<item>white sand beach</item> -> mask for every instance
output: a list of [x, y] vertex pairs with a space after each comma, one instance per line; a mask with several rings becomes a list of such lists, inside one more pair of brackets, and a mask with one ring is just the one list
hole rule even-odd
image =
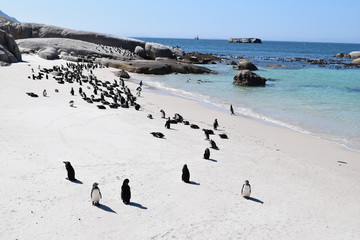
[[[211, 109], [193, 101], [178, 97], [162, 95], [150, 90], [144, 80], [144, 90], [137, 102], [143, 107], [139, 110], [125, 108], [100, 110], [95, 105], [85, 102], [77, 92], [79, 84], [59, 84], [53, 79], [33, 80], [28, 78], [31, 74], [31, 68], [38, 72], [38, 66], [44, 67], [65, 64], [63, 60], [48, 61], [32, 55], [23, 55], [23, 62], [0, 68], [0, 176], [1, 208], [0, 239], [171, 239], [360, 239], [360, 153], [351, 151], [341, 146], [293, 130], [264, 123], [256, 120]], [[218, 119], [220, 126], [211, 137], [216, 143], [220, 150], [210, 149], [210, 160], [203, 159], [204, 149], [210, 147], [201, 128], [212, 129], [213, 119]], [[165, 120], [161, 118], [160, 108], [170, 117], [178, 113], [191, 123], [197, 124], [201, 129], [193, 129], [181, 123], [171, 125], [171, 129], [164, 128]], [[103, 197], [99, 207], [91, 206], [90, 193], [93, 182], [98, 182]], [[120, 198], [122, 181], [128, 177], [132, 196], [130, 205], [125, 205]], [[94, 74], [102, 81], [112, 81], [118, 78], [112, 73], [118, 69], [102, 68], [94, 70]], [[78, 183], [68, 181], [64, 161], [70, 161], [75, 170]], [[251, 199], [247, 200], [241, 196], [241, 186], [248, 179], [252, 187]], [[131, 74], [131, 80], [125, 82], [134, 94], [142, 75]], [[189, 168], [192, 184], [181, 182], [181, 170], [185, 163]], [[159, 131], [165, 135], [164, 139], [155, 138], [149, 132]], [[29, 96], [25, 92], [33, 92], [39, 95], [37, 99]], [[230, 139], [220, 139], [219, 133], [226, 133]], [[85, 84], [82, 88], [89, 95], [93, 93]], [[71, 86], [75, 88], [75, 96], [70, 95]], [[41, 96], [44, 89], [49, 93], [47, 97]], [[70, 100], [74, 101], [75, 108], [69, 107]], [[155, 119], [148, 119], [147, 114], [152, 114]]]

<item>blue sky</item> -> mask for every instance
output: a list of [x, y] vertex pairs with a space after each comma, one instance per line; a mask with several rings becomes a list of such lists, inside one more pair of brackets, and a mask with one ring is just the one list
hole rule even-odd
[[33, 22], [53, 25], [80, 30], [86, 30], [113, 34], [121, 36], [134, 37], [157, 37], [180, 38], [192, 38], [197, 35], [205, 39], [227, 39], [231, 37], [256, 37], [265, 40], [292, 41], [329, 42], [360, 43], [360, 33], [359, 20], [360, 0], [304, 0], [300, 1], [290, 0], [227, 0], [218, 1], [214, 0], [130, 0], [126, 1], [120, 0], [99, 1], [85, 0], [31, 0], [14, 0], [1, 3], [0, 10], [22, 22]]

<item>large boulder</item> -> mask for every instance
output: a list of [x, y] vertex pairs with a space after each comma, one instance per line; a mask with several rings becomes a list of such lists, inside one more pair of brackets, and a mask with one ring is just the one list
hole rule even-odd
[[258, 68], [250, 61], [246, 59], [242, 59], [241, 61], [240, 59], [238, 66], [237, 64], [237, 69], [240, 70], [252, 70], [250, 71], [258, 70]]
[[115, 72], [115, 75], [118, 77], [128, 79], [130, 78], [130, 76], [126, 71], [122, 69], [123, 70], [121, 70], [117, 72]]
[[8, 63], [15, 63], [22, 60], [20, 51], [19, 50], [18, 46], [12, 36], [4, 31], [0, 30], [0, 61]]
[[47, 60], [51, 60], [58, 59], [59, 57], [58, 53], [56, 49], [52, 47], [48, 47], [44, 48], [38, 51], [38, 55], [42, 58]]
[[257, 38], [231, 38], [227, 41], [230, 43], [262, 43], [261, 39]]
[[144, 48], [140, 46], [136, 46], [135, 51], [134, 49], [134, 53], [143, 58], [146, 58], [146, 53]]
[[71, 54], [77, 56], [99, 56], [117, 59], [137, 59], [141, 58], [133, 54], [128, 50], [118, 51], [114, 48], [110, 47], [104, 48], [96, 44], [79, 40], [70, 39], [62, 38], [29, 38], [27, 39], [22, 39], [16, 40], [16, 41], [22, 52], [37, 52], [42, 49], [45, 49], [51, 47], [57, 50], [55, 51]]
[[7, 22], [3, 21], [5, 22], [0, 22], [0, 29], [12, 35], [15, 39], [34, 38], [65, 38], [79, 40], [109, 46], [114, 46], [129, 50], [133, 52], [137, 46], [145, 47], [145, 42], [140, 40], [99, 33], [86, 31], [81, 31], [63, 28], [49, 25], [33, 23], [25, 23]]
[[240, 86], [265, 86], [266, 80], [265, 78], [261, 77], [254, 73], [249, 70], [241, 70], [237, 72], [237, 73], [234, 77], [233, 85], [234, 84]]
[[148, 60], [140, 60], [126, 61], [112, 60], [104, 58], [97, 58], [94, 62], [99, 63], [105, 66], [123, 69], [129, 72], [137, 73], [150, 74], [161, 75], [173, 73], [181, 73], [185, 74], [190, 73], [196, 74], [211, 73], [216, 73], [216, 72], [204, 67], [198, 66], [191, 64], [182, 63], [175, 60], [170, 60], [172, 59], [158, 61]]
[[349, 53], [349, 54], [352, 59], [360, 58], [360, 51], [353, 51]]
[[352, 63], [352, 64], [359, 65], [360, 65], [360, 58], [357, 58], [353, 60]]
[[146, 54], [150, 59], [154, 60], [158, 57], [167, 58], [175, 58], [175, 56], [171, 50], [170, 47], [156, 43], [148, 42], [146, 42], [145, 46], [145, 50]]

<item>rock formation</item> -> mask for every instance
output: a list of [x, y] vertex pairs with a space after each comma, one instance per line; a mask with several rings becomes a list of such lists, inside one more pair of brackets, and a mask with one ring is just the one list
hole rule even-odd
[[237, 72], [237, 73], [234, 77], [233, 85], [234, 84], [240, 86], [265, 86], [266, 80], [265, 78], [261, 77], [254, 73], [249, 70], [241, 70]]
[[167, 59], [169, 60], [161, 60], [157, 61], [149, 60], [140, 60], [126, 61], [112, 60], [103, 58], [99, 58], [94, 61], [106, 66], [123, 69], [127, 71], [135, 73], [152, 74], [161, 75], [173, 73], [192, 73], [196, 74], [211, 73], [216, 73], [216, 72], [204, 67], [179, 62], [175, 60]]
[[360, 58], [360, 51], [353, 51], [349, 53], [351, 59], [352, 58], [353, 59]]
[[30, 38], [26, 39], [22, 39], [16, 40], [16, 41], [22, 52], [37, 52], [42, 49], [48, 48], [50, 47], [55, 49], [59, 52], [68, 53], [64, 55], [87, 56], [104, 57], [124, 60], [127, 59], [139, 59], [139, 57], [136, 57], [133, 53], [128, 50], [120, 49], [122, 48], [109, 47], [92, 43], [79, 40], [70, 39], [62, 38]]
[[359, 65], [360, 65], [360, 58], [357, 58], [353, 60], [352, 63], [352, 64]]
[[0, 61], [8, 63], [15, 63], [22, 60], [20, 51], [19, 50], [18, 46], [12, 36], [4, 31], [0, 30]]
[[261, 39], [257, 38], [231, 38], [227, 41], [230, 43], [262, 43]]
[[258, 70], [258, 68], [250, 61], [245, 59], [241, 59], [243, 60], [240, 60], [238, 65], [235, 67], [239, 70], [252, 70], [250, 71]]

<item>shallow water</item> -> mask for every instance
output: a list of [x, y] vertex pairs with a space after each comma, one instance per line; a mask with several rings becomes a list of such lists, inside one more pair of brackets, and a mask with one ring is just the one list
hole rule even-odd
[[[164, 76], [157, 76], [148, 80], [153, 86], [168, 90], [177, 95], [212, 104], [228, 110], [231, 103], [236, 112], [252, 117], [261, 119], [336, 142], [354, 150], [360, 151], [360, 69], [340, 69], [322, 68], [311, 65], [299, 66], [299, 63], [283, 63], [288, 67], [284, 69], [274, 69], [262, 67], [268, 63], [262, 61], [258, 61], [259, 70], [255, 73], [268, 79], [266, 86], [253, 88], [233, 86], [232, 81], [236, 72], [231, 66], [220, 64], [205, 66], [220, 72], [216, 75], [196, 75], [192, 74], [186, 75], [176, 74]], [[204, 40], [200, 41], [190, 40], [163, 39], [160, 43], [182, 47], [186, 51], [210, 52], [235, 56], [261, 56], [284, 57], [330, 58], [338, 52], [348, 52], [360, 49], [360, 44], [303, 43], [273, 42], [258, 44], [232, 44], [219, 40]], [[207, 44], [199, 44], [204, 41]]]

